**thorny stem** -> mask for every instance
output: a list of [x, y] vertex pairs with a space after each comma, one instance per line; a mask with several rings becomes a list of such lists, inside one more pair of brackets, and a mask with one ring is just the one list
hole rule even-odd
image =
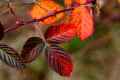
[[88, 4], [81, 4], [80, 6], [70, 7], [71, 8], [66, 8], [62, 10], [57, 11], [50, 14], [48, 14], [48, 15], [38, 19], [34, 19], [27, 21], [19, 21], [14, 24], [13, 27], [12, 27], [5, 29], [4, 33], [5, 32], [6, 33], [17, 29], [23, 26], [24, 25], [38, 22], [42, 21], [52, 16], [56, 16], [58, 14], [65, 12], [74, 10], [76, 8], [83, 6], [87, 6], [92, 7], [92, 5]]

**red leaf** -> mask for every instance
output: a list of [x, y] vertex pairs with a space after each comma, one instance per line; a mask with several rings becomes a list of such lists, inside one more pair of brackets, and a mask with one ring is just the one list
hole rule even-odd
[[28, 39], [23, 47], [23, 49], [21, 55], [22, 58], [24, 63], [28, 63], [31, 62], [37, 58], [35, 57], [39, 57], [37, 56], [42, 52], [44, 45], [44, 44], [40, 38], [38, 37], [32, 37]]
[[73, 68], [72, 59], [71, 61], [71, 56], [65, 52], [64, 51], [64, 50], [57, 46], [56, 45], [52, 45], [50, 49], [46, 52], [46, 56], [49, 66], [56, 72], [62, 76], [71, 76], [71, 75]]
[[81, 40], [87, 39], [89, 37], [93, 34], [94, 29], [93, 25], [94, 26], [93, 16], [92, 11], [92, 9], [88, 7], [78, 7], [80, 8], [76, 8], [76, 9], [72, 11], [71, 23], [74, 23], [75, 26], [77, 26], [77, 31], [76, 29], [77, 35], [78, 36], [79, 36]]
[[61, 24], [59, 25], [50, 27], [47, 31], [46, 30], [45, 36], [49, 43], [50, 42], [61, 43], [70, 41], [76, 34], [75, 32], [76, 28], [74, 25], [70, 24]]

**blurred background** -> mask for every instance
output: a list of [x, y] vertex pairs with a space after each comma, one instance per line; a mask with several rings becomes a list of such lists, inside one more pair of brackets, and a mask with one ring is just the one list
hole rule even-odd
[[[120, 80], [120, 0], [101, 0], [103, 5], [102, 6], [100, 11], [100, 15], [95, 17], [95, 33], [88, 39], [84, 41], [80, 41], [79, 39], [75, 37], [70, 43], [67, 43], [63, 44], [64, 49], [69, 52], [70, 52], [73, 58], [74, 67], [74, 71], [72, 76], [69, 78], [62, 77], [57, 74], [50, 69], [47, 64], [43, 56], [42, 55], [36, 60], [27, 66], [29, 67], [23, 71], [18, 71], [15, 69], [8, 66], [2, 62], [0, 60], [0, 80]], [[9, 32], [9, 33], [5, 35], [4, 39], [0, 42], [4, 42], [8, 44], [20, 52], [24, 43], [30, 36], [34, 35], [34, 33], [32, 25], [24, 25], [30, 27], [23, 27], [13, 32]], [[32, 7], [32, 2], [30, 2], [34, 0], [13, 0], [13, 6], [14, 4], [16, 14], [19, 15], [20, 18], [25, 20], [29, 20], [30, 18], [29, 16], [25, 16], [27, 15], [27, 11]], [[0, 0], [0, 20], [5, 26], [6, 27], [12, 26], [12, 24], [17, 20], [13, 16], [9, 15], [9, 13], [6, 2], [8, 0]], [[25, 5], [21, 3], [25, 2], [26, 5]], [[62, 0], [58, 0], [59, 3]], [[31, 5], [27, 5], [28, 3]]]

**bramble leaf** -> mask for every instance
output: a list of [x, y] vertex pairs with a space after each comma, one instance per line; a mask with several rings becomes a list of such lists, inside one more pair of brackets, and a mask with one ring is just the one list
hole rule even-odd
[[76, 0], [76, 3], [82, 4], [86, 4], [94, 0]]
[[0, 59], [5, 63], [10, 66], [15, 67], [19, 69], [21, 69], [25, 67], [25, 65], [21, 62], [22, 60], [20, 57], [20, 56], [14, 49], [7, 45], [2, 43], [0, 43]]
[[78, 37], [82, 40], [86, 39], [92, 35], [94, 31], [94, 22], [93, 18], [92, 9], [88, 7], [78, 7], [80, 8], [76, 8], [76, 9], [72, 11], [71, 22], [72, 23], [76, 26], [77, 26], [77, 28], [76, 32]]
[[42, 51], [44, 47], [44, 44], [42, 40], [38, 37], [32, 37], [28, 39], [23, 47], [23, 49], [21, 54], [22, 60], [23, 58], [23, 63], [29, 63], [36, 59], [38, 56]]
[[46, 58], [49, 65], [53, 70], [62, 76], [67, 76], [67, 77], [71, 76], [73, 68], [72, 60], [70, 55], [63, 50], [63, 49], [56, 45], [51, 45], [51, 46], [48, 50], [47, 52], [46, 50]]
[[69, 7], [72, 5], [79, 4], [79, 5], [82, 4], [86, 4], [91, 2], [95, 0], [64, 0], [64, 4]]
[[[39, 0], [33, 7], [30, 12], [30, 16], [34, 19], [38, 19], [51, 14], [62, 9], [62, 7], [53, 0]], [[64, 15], [64, 13], [59, 13], [61, 14], [58, 14], [54, 16], [49, 17], [46, 19], [45, 19], [42, 21], [41, 22], [45, 24], [52, 24], [61, 19], [63, 19]]]
[[76, 27], [74, 25], [70, 24], [61, 24], [59, 25], [50, 27], [47, 31], [46, 30], [45, 36], [48, 42], [61, 43], [67, 42], [71, 40], [72, 38], [73, 40], [73, 37], [77, 34], [75, 33]]

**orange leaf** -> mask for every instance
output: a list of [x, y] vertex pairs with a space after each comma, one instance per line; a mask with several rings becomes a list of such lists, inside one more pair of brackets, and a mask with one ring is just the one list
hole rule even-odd
[[83, 40], [87, 38], [92, 35], [94, 27], [93, 29], [94, 22], [93, 19], [93, 15], [91, 14], [92, 10], [91, 8], [85, 7], [78, 7], [80, 8], [76, 8], [76, 9], [72, 11], [71, 19], [71, 23], [73, 23], [76, 27], [77, 25], [77, 31], [76, 29], [77, 35], [78, 36], [79, 36], [81, 40]]
[[87, 3], [89, 0], [76, 0], [76, 3], [83, 4]]
[[64, 4], [68, 7], [69, 7], [73, 4], [75, 3], [80, 4], [85, 4], [93, 0], [64, 0]]
[[71, 0], [64, 0], [64, 2], [65, 6], [69, 7], [69, 5], [70, 7], [73, 1]]
[[[62, 7], [53, 1], [51, 0], [39, 0], [39, 2], [33, 6], [32, 10], [30, 12], [31, 17], [34, 19], [42, 18], [43, 17], [53, 13], [53, 12], [58, 11], [62, 9]], [[52, 16], [48, 18], [43, 21], [41, 21], [45, 24], [51, 24], [57, 21], [58, 20], [63, 18], [64, 14], [65, 13], [62, 13], [58, 14], [56, 16]]]

